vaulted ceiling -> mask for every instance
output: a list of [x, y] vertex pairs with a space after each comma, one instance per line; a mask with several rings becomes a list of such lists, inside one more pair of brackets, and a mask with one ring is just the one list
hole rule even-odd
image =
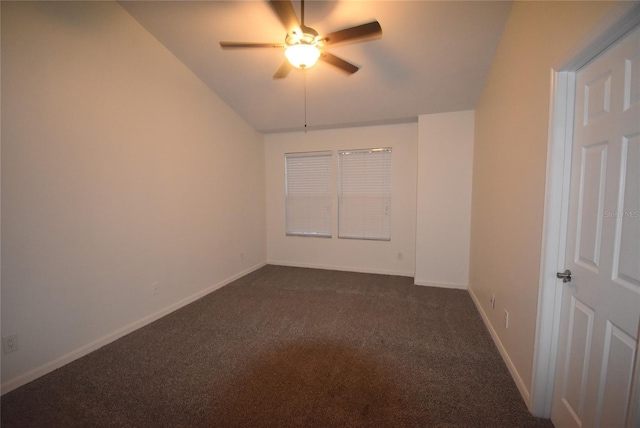
[[[305, 122], [313, 129], [415, 121], [418, 115], [473, 109], [480, 94], [511, 6], [510, 1], [305, 1], [305, 24], [324, 34], [377, 19], [384, 33], [381, 38], [360, 43], [337, 45], [326, 50], [360, 67], [357, 73], [348, 75], [323, 62], [305, 71], [294, 69], [286, 79], [273, 80], [272, 76], [284, 60], [283, 49], [245, 49], [223, 50], [218, 41], [284, 42], [285, 30], [267, 1], [121, 1], [121, 6], [233, 109], [258, 131], [265, 133], [304, 129]], [[300, 3], [294, 0], [294, 8], [300, 17]]]

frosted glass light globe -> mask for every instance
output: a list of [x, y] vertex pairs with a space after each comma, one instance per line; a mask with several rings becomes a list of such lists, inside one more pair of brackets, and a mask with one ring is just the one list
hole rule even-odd
[[287, 47], [285, 51], [285, 55], [291, 65], [297, 68], [307, 68], [311, 67], [316, 63], [320, 56], [320, 51], [316, 46], [304, 43], [300, 43]]

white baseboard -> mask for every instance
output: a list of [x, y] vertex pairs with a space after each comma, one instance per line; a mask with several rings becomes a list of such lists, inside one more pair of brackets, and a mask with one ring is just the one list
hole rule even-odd
[[414, 285], [425, 286], [443, 288], [468, 290], [468, 284], [463, 284], [443, 282], [437, 281], [423, 280], [416, 278], [414, 281]]
[[354, 267], [337, 266], [308, 263], [291, 262], [278, 260], [268, 260], [267, 264], [273, 265], [293, 267], [310, 268], [317, 269], [330, 270], [351, 272], [366, 273], [412, 277], [414, 276], [414, 272], [397, 271], [382, 269], [377, 269]]
[[89, 343], [54, 360], [7, 381], [2, 383], [0, 387], [3, 395], [30, 382], [55, 370], [104, 346], [181, 308], [230, 283], [266, 265], [265, 261], [230, 277], [156, 312]]
[[495, 330], [491, 324], [487, 315], [481, 305], [477, 297], [471, 288], [467, 289], [481, 317], [500, 353], [522, 397], [529, 410], [531, 410], [530, 405], [530, 393], [526, 387], [515, 366], [511, 360], [504, 346], [500, 340]]

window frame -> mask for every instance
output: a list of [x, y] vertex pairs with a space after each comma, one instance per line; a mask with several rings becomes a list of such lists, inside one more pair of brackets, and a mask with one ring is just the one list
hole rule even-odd
[[[285, 177], [285, 232], [286, 236], [295, 236], [310, 237], [329, 238], [333, 238], [333, 194], [332, 189], [333, 167], [333, 151], [329, 150], [321, 151], [295, 152], [285, 153], [284, 171]], [[326, 199], [326, 210], [324, 222], [327, 227], [326, 229], [313, 231], [313, 224], [309, 223], [306, 228], [308, 230], [292, 230], [291, 209], [293, 209], [290, 202], [290, 186], [291, 188], [290, 177], [291, 172], [289, 169], [290, 164], [288, 159], [300, 159], [302, 158], [326, 158], [328, 164], [326, 165], [327, 171], [326, 177], [322, 178], [326, 180], [326, 192], [324, 196]]]
[[[338, 239], [349, 239], [379, 241], [391, 241], [392, 217], [391, 219], [393, 194], [393, 159], [392, 155], [393, 151], [392, 147], [383, 147], [379, 148], [342, 150], [338, 150], [338, 186], [337, 191], [338, 195]], [[385, 212], [380, 216], [383, 220], [381, 223], [381, 233], [377, 234], [368, 234], [365, 230], [366, 224], [362, 226], [363, 230], [362, 234], [356, 234], [351, 230], [343, 230], [343, 209], [345, 204], [343, 190], [343, 185], [344, 179], [343, 175], [344, 157], [350, 154], [381, 153], [389, 153], [389, 158], [382, 161], [387, 163], [385, 165], [387, 175], [385, 185], [388, 189], [388, 195], [381, 195], [381, 198], [387, 198], [385, 205]]]

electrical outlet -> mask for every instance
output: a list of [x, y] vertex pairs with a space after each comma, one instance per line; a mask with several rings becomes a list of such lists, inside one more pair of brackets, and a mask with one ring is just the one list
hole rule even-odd
[[492, 310], [493, 309], [495, 309], [496, 299], [495, 294], [491, 294], [491, 298], [490, 302]]
[[3, 349], [4, 354], [7, 354], [18, 350], [18, 335], [16, 334], [11, 334], [6, 336], [5, 335], [2, 339]]
[[504, 324], [505, 328], [508, 328], [509, 326], [509, 314], [507, 310], [504, 310]]

